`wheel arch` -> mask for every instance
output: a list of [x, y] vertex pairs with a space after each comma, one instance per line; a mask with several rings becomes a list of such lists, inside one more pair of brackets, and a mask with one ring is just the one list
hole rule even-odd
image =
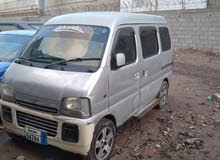
[[115, 116], [111, 114], [109, 114], [105, 116], [101, 119], [105, 119], [104, 118], [111, 120], [114, 124], [117, 130], [117, 122]]
[[164, 78], [163, 82], [164, 81], [166, 81], [168, 84], [168, 88], [169, 86], [169, 79], [168, 78]]
[[[164, 78], [161, 84], [161, 86], [163, 82], [166, 81], [168, 84], [168, 88], [169, 86], [169, 80], [166, 76], [166, 78]], [[160, 91], [159, 91], [156, 97], [157, 99], [159, 97]]]

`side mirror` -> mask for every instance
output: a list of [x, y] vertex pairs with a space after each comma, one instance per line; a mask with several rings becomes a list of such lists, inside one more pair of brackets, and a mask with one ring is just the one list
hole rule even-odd
[[116, 61], [117, 67], [121, 67], [121, 66], [125, 65], [125, 54], [123, 53], [118, 53], [115, 55], [115, 59]]

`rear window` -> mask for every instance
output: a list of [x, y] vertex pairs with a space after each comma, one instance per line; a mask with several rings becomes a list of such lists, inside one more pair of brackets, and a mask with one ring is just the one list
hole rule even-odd
[[0, 24], [0, 31], [16, 30], [21, 29], [22, 29], [22, 28], [16, 25], [10, 24]]
[[10, 61], [16, 58], [21, 51], [32, 38], [31, 36], [12, 35], [9, 34], [0, 34], [0, 61]]
[[141, 27], [140, 30], [141, 45], [142, 45], [143, 58], [147, 58], [155, 55], [158, 54], [159, 49], [158, 44], [157, 31], [155, 27]]
[[167, 27], [160, 27], [159, 30], [161, 41], [162, 46], [162, 50], [163, 52], [167, 51], [171, 49], [171, 41], [169, 31]]

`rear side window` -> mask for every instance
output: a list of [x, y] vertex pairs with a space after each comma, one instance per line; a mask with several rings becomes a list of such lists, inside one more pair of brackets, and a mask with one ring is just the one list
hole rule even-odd
[[118, 53], [124, 53], [125, 55], [125, 65], [131, 64], [131, 63], [135, 62], [136, 58], [136, 52], [135, 37], [134, 30], [131, 28], [123, 28], [118, 31], [118, 33], [117, 38], [114, 51], [113, 52], [113, 56]]
[[36, 30], [39, 30], [42, 25], [40, 24], [28, 24], [30, 27]]
[[158, 54], [159, 49], [158, 44], [157, 31], [155, 27], [141, 27], [140, 30], [140, 36], [142, 48], [143, 56], [143, 58], [147, 58], [155, 55]]
[[0, 31], [6, 31], [11, 30], [15, 30], [22, 29], [20, 27], [16, 25], [4, 24], [0, 24]]
[[171, 49], [171, 41], [169, 31], [167, 27], [160, 27], [159, 30], [161, 41], [162, 46], [162, 50], [163, 52], [167, 51]]

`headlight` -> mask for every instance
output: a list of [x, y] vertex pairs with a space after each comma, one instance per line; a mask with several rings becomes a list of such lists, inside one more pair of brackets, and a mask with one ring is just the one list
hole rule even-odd
[[15, 92], [11, 89], [13, 88], [10, 88], [7, 84], [3, 84], [2, 82], [1, 87], [1, 99], [5, 101], [14, 102], [15, 102], [14, 93]]
[[73, 117], [78, 118], [87, 118], [91, 116], [90, 101], [88, 98], [64, 98], [63, 101], [62, 105], [61, 114], [64, 115]]

